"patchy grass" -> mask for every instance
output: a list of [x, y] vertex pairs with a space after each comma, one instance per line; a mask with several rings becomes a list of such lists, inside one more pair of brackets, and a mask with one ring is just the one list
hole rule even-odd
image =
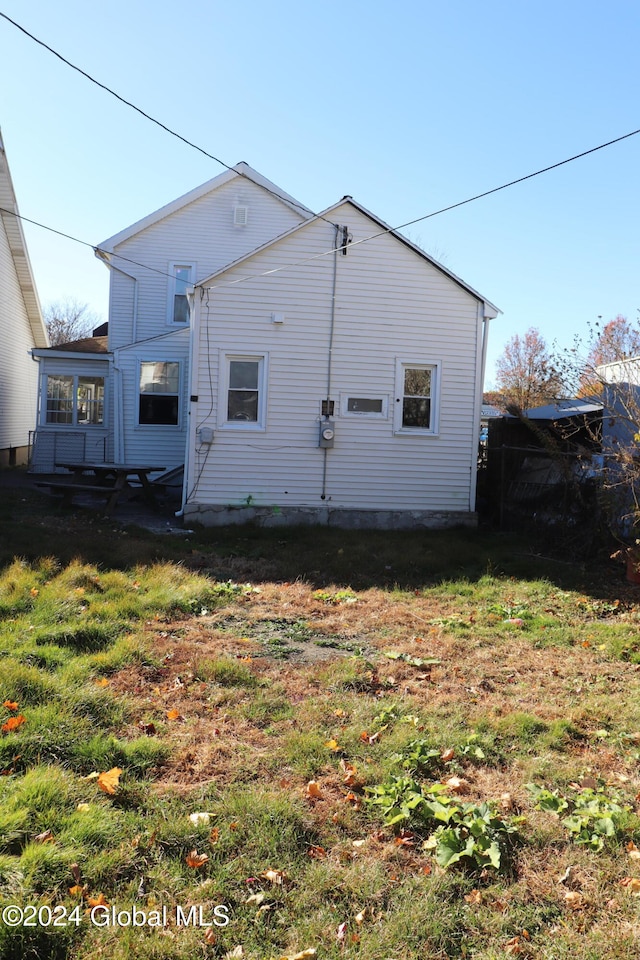
[[[640, 602], [614, 568], [594, 571], [541, 561], [522, 541], [462, 532], [399, 534], [239, 530], [197, 533], [189, 543], [106, 526], [102, 541], [72, 516], [64, 540], [34, 499], [21, 526], [17, 504], [3, 503], [0, 523], [14, 546], [0, 574], [0, 904], [36, 907], [34, 926], [0, 924], [0, 958], [175, 958], [240, 956], [253, 960], [316, 955], [329, 960], [434, 957], [492, 960], [511, 955], [559, 960], [625, 960], [638, 955], [640, 888]], [[91, 924], [89, 910], [105, 902], [124, 914], [134, 909], [162, 919], [161, 927]]]

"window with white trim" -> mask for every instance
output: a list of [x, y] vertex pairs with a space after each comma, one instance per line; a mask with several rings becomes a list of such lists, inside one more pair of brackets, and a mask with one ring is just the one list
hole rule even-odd
[[45, 415], [45, 423], [50, 424], [60, 424], [84, 426], [94, 425], [102, 426], [104, 419], [104, 405], [105, 383], [104, 377], [69, 375], [48, 375]]
[[394, 432], [405, 434], [435, 434], [437, 430], [437, 398], [439, 371], [439, 363], [421, 363], [399, 360], [396, 364], [396, 392], [394, 408]]
[[384, 419], [388, 414], [388, 396], [382, 395], [357, 393], [342, 393], [340, 397], [341, 403], [341, 415], [349, 417], [353, 416], [358, 417]]
[[266, 355], [250, 355], [224, 354], [223, 392], [221, 398], [221, 425], [228, 427], [236, 427], [240, 429], [264, 429], [266, 405]]
[[168, 305], [168, 312], [167, 317], [169, 323], [185, 324], [189, 323], [189, 307], [187, 297], [187, 290], [193, 282], [194, 276], [194, 263], [172, 262], [170, 268], [171, 278], [169, 282]]
[[139, 409], [138, 424], [143, 425], [164, 425], [175, 426], [180, 424], [180, 363], [176, 361], [141, 361], [139, 381]]

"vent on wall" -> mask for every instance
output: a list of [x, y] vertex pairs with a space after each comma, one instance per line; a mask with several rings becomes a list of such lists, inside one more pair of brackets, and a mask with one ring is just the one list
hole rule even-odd
[[236, 204], [233, 209], [234, 219], [234, 226], [242, 227], [247, 225], [248, 221], [248, 206]]

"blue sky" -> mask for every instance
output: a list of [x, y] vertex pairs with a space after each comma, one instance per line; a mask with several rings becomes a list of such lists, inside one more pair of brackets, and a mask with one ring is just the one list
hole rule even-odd
[[[181, 5], [133, 0], [90, 5], [84, 0], [0, 0], [0, 9], [93, 76], [230, 165], [243, 159], [317, 212], [348, 193], [391, 225], [398, 225], [640, 128], [637, 58], [640, 8], [635, 1], [540, 0], [535, 3], [405, 0], [391, 2], [324, 2], [183, 0]], [[492, 324], [488, 376], [510, 335], [538, 326], [547, 341], [568, 344], [599, 316], [607, 320], [620, 313], [636, 321], [640, 302], [637, 280], [640, 251], [640, 135], [547, 174], [409, 228], [407, 234], [504, 311]], [[64, 65], [5, 21], [0, 19], [0, 124], [22, 214], [95, 244], [222, 171], [222, 167], [157, 128]], [[26, 225], [27, 240], [42, 303], [73, 296], [107, 318], [107, 274], [90, 249]]]

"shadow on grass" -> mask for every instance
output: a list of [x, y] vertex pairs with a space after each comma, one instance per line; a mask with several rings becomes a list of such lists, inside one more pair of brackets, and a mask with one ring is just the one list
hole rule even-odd
[[416, 590], [445, 581], [476, 581], [486, 575], [529, 580], [547, 579], [563, 589], [578, 590], [600, 598], [613, 598], [637, 589], [625, 584], [621, 568], [605, 557], [588, 562], [552, 554], [554, 549], [540, 544], [533, 536], [461, 528], [439, 531], [418, 530], [409, 531], [340, 530], [315, 527], [264, 529], [253, 527], [201, 528], [182, 534], [156, 534], [139, 527], [125, 527], [91, 509], [62, 510], [47, 497], [28, 488], [2, 489], [0, 501], [0, 566], [5, 567], [15, 556], [30, 560], [50, 555], [65, 563], [75, 558], [101, 566], [119, 569], [160, 561], [178, 562], [222, 580], [278, 582], [304, 580], [317, 589], [340, 583], [360, 590], [372, 587]]

